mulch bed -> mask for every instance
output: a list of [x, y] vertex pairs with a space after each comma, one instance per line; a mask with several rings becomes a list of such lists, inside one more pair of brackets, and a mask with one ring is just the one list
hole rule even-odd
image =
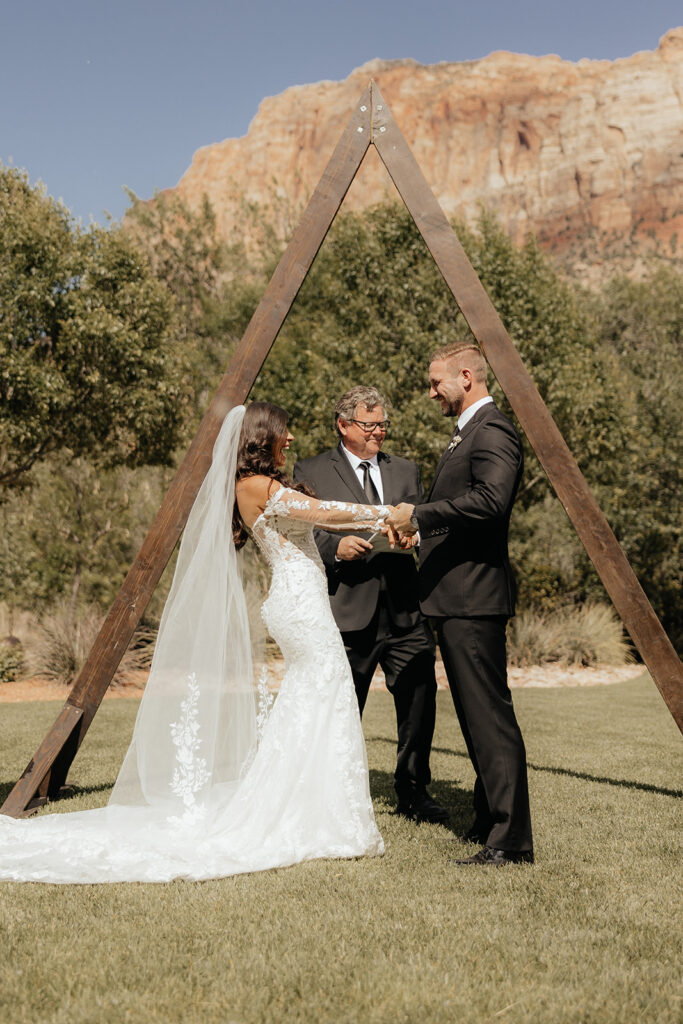
[[[640, 665], [588, 667], [548, 664], [523, 668], [511, 667], [508, 674], [511, 688], [540, 687], [544, 688], [607, 685], [623, 682], [642, 674], [645, 669]], [[10, 682], [0, 683], [0, 703], [55, 700], [65, 700], [68, 694], [68, 687], [53, 680], [33, 678]], [[118, 682], [107, 691], [104, 699], [139, 699], [144, 689], [147, 672], [131, 673], [126, 682]], [[283, 673], [283, 661], [275, 660], [269, 665], [269, 680], [272, 688], [277, 689]], [[436, 669], [437, 683], [440, 689], [447, 689], [447, 682], [442, 660], [437, 659]], [[372, 689], [384, 689], [384, 674], [378, 669], [373, 679]]]

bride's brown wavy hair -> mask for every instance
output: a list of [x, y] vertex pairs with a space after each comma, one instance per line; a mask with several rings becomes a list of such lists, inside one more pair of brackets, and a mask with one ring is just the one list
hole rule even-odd
[[[289, 416], [286, 410], [276, 405], [266, 402], [252, 402], [247, 406], [243, 420], [237, 456], [235, 482], [245, 477], [260, 475], [268, 476], [285, 486], [313, 496], [313, 492], [306, 484], [296, 484], [284, 475], [275, 462], [276, 452], [286, 437]], [[239, 514], [237, 502], [235, 499], [232, 522], [234, 543], [237, 549], [242, 548], [250, 536]]]

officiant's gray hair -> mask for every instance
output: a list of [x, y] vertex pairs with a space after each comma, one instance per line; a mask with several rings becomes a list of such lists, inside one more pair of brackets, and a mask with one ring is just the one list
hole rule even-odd
[[341, 437], [338, 420], [342, 419], [348, 422], [356, 418], [356, 410], [359, 405], [364, 406], [369, 412], [379, 406], [386, 412], [387, 403], [383, 395], [374, 387], [357, 385], [345, 393], [336, 404], [334, 412], [335, 418], [335, 428]]
[[485, 383], [487, 376], [487, 363], [478, 346], [470, 342], [464, 341], [457, 341], [444, 346], [433, 353], [429, 362], [438, 360], [453, 361], [458, 370], [468, 364], [474, 375], [475, 380], [479, 383]]

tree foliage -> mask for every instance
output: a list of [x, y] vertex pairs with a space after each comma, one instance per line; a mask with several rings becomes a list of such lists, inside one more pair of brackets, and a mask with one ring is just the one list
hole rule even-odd
[[245, 327], [267, 279], [268, 271], [278, 254], [272, 233], [256, 208], [244, 210], [243, 232], [258, 232], [260, 240], [252, 257], [247, 256], [243, 233], [236, 228], [232, 239], [227, 241], [219, 232], [214, 212], [206, 197], [197, 211], [176, 193], [159, 193], [148, 203], [129, 193], [132, 202], [124, 221], [125, 230], [148, 258], [152, 272], [163, 285], [177, 312], [178, 334], [184, 357], [185, 380], [190, 402], [184, 439], [192, 436], [227, 365], [230, 355]]
[[120, 228], [81, 227], [74, 223], [68, 211], [38, 187], [32, 187], [23, 172], [0, 166], [0, 486], [11, 487], [27, 483], [34, 463], [64, 448], [103, 467], [167, 462], [174, 448], [182, 418], [184, 387], [177, 353], [173, 304], [163, 284], [152, 274], [147, 259]]
[[672, 267], [659, 267], [646, 280], [634, 281], [620, 275], [611, 280], [594, 303], [599, 343], [608, 351], [626, 395], [634, 429], [630, 447], [615, 460], [619, 470], [614, 479], [618, 508], [615, 514], [623, 544], [632, 557], [641, 582], [678, 646], [683, 646], [683, 583], [681, 577], [681, 501], [683, 462], [683, 411], [680, 400], [683, 393], [683, 277]]

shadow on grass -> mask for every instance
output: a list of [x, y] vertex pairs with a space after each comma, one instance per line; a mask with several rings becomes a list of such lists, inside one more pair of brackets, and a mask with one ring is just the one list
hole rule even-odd
[[[472, 822], [472, 791], [463, 789], [446, 780], [433, 780], [429, 787], [430, 795], [449, 812], [450, 820], [442, 825], [457, 836], [467, 831]], [[395, 791], [393, 774], [385, 771], [371, 768], [369, 772], [371, 796], [376, 803], [385, 805], [384, 810], [395, 811], [397, 800]]]
[[[538, 765], [527, 761], [527, 765], [530, 770], [565, 776], [591, 782], [641, 791], [677, 798], [683, 797], [683, 789], [671, 789], [647, 783], [632, 780], [618, 779], [602, 776], [596, 776], [589, 773], [577, 771], [572, 769], [545, 765]], [[468, 754], [463, 751], [458, 751], [450, 748], [432, 747], [432, 752], [449, 755], [469, 760]], [[368, 737], [368, 742], [389, 743], [395, 745], [396, 741], [385, 737]], [[435, 788], [440, 783], [434, 783]]]
[[528, 762], [528, 766], [531, 770], [566, 776], [592, 782], [631, 789], [678, 798], [683, 797], [683, 790], [670, 789], [647, 783], [621, 779], [614, 779], [609, 777], [590, 775], [592, 774], [576, 771], [571, 769], [536, 765]]
[[111, 791], [114, 785], [114, 780], [108, 782], [83, 786], [75, 784], [66, 783], [64, 796], [67, 797], [86, 795], [97, 793]]

